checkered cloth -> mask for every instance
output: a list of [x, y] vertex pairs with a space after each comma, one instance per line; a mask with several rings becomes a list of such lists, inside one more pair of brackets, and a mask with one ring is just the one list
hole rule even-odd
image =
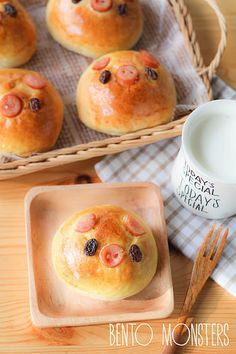
[[[170, 177], [173, 162], [179, 150], [181, 143], [181, 138], [175, 138], [170, 140], [166, 140], [144, 147], [127, 151], [120, 154], [106, 157], [96, 165], [96, 171], [102, 181], [108, 182], [147, 181], [153, 182], [160, 186], [164, 200], [166, 218], [169, 238], [170, 242], [184, 253], [188, 257], [194, 259], [198, 249], [204, 237], [213, 221], [201, 218], [192, 214], [186, 209], [182, 207], [174, 195], [171, 185]], [[230, 227], [231, 233], [218, 265], [212, 275], [214, 280], [232, 294], [236, 297], [236, 239], [233, 234], [236, 228], [236, 217], [223, 220], [224, 225]], [[213, 81], [213, 90], [215, 99], [224, 98], [236, 99], [236, 92], [216, 76]]]

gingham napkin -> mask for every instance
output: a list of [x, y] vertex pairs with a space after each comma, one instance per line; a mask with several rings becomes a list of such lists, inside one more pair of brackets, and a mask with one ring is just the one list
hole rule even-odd
[[[181, 138], [176, 138], [163, 141], [144, 147], [127, 151], [123, 153], [106, 157], [96, 165], [96, 171], [102, 181], [107, 182], [146, 181], [153, 182], [160, 186], [164, 200], [166, 221], [168, 230], [169, 241], [188, 257], [194, 259], [205, 234], [214, 221], [201, 218], [194, 215], [184, 208], [178, 201], [174, 195], [171, 185], [170, 178], [173, 162], [179, 150], [181, 143]], [[236, 238], [233, 236], [236, 229], [236, 216], [223, 221], [224, 225], [230, 227], [231, 233], [218, 265], [212, 276], [214, 280], [232, 294], [236, 297]], [[236, 92], [216, 76], [213, 81], [214, 98], [227, 98], [236, 99]]]

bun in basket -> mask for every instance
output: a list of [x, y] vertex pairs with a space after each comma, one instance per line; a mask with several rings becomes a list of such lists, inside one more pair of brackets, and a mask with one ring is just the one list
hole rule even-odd
[[20, 69], [0, 69], [0, 153], [12, 153], [21, 156], [28, 156], [34, 153], [46, 151], [53, 147], [59, 135], [62, 126], [63, 118], [63, 104], [60, 95], [52, 85], [43, 77], [38, 73], [32, 71]]
[[36, 49], [36, 32], [35, 27], [29, 15], [24, 8], [19, 2], [18, 0], [12, 0], [6, 1], [0, 0], [0, 68], [17, 67], [22, 65], [29, 61]]
[[92, 63], [82, 75], [78, 84], [77, 93], [77, 104], [79, 116], [82, 122], [89, 127], [95, 130], [112, 135], [120, 135], [132, 132], [170, 122], [172, 119], [176, 104], [176, 94], [174, 82], [171, 75], [163, 65], [152, 55], [145, 51], [121, 51], [106, 55]]
[[96, 299], [112, 301], [116, 300], [120, 300], [138, 293], [148, 285], [152, 279], [156, 271], [157, 263], [157, 249], [154, 237], [151, 230], [139, 216], [130, 211], [128, 211], [117, 206], [105, 205], [92, 207], [77, 213], [64, 222], [54, 237], [52, 245], [52, 255], [54, 268], [59, 278], [80, 293]]
[[143, 20], [141, 7], [138, 0], [49, 0], [47, 7], [47, 22], [48, 28], [53, 38], [63, 46], [68, 49], [86, 56], [95, 58], [109, 52], [126, 49], [133, 47], [141, 36], [143, 28]]

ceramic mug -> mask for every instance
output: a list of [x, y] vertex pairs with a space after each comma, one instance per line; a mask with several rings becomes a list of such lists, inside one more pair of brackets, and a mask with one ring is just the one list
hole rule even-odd
[[228, 217], [236, 214], [236, 101], [230, 100], [218, 100], [209, 102], [201, 106], [191, 113], [184, 125], [182, 136], [182, 145], [173, 167], [172, 174], [172, 183], [174, 190], [176, 196], [182, 205], [193, 213], [206, 218], [217, 219]]

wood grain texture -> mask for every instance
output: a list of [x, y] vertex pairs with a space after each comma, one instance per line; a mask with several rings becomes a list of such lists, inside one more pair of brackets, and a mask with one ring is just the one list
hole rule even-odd
[[[166, 225], [163, 201], [158, 187], [151, 183], [141, 183], [110, 184], [102, 183], [65, 186], [59, 185], [38, 187], [33, 189], [28, 193], [26, 203], [26, 229], [27, 239], [29, 279], [31, 311], [32, 322], [38, 327], [84, 326], [94, 324], [101, 324], [115, 322], [121, 322], [127, 320], [132, 321], [167, 318], [173, 312], [174, 304], [172, 280], [170, 270]], [[152, 230], [159, 252], [157, 272], [150, 283], [139, 293], [126, 300], [108, 301], [99, 301], [80, 294], [59, 279], [53, 266], [51, 248], [54, 235], [63, 222], [80, 210], [85, 210], [95, 205], [109, 205], [114, 204], [135, 212], [144, 219]]]
[[219, 260], [225, 245], [229, 231], [227, 228], [222, 237], [222, 224], [216, 231], [216, 225], [213, 225], [209, 230], [202, 243], [199, 249], [194, 261], [193, 268], [190, 280], [189, 285], [183, 305], [176, 324], [177, 328], [174, 334], [175, 342], [170, 345], [166, 344], [161, 354], [175, 354], [179, 346], [175, 343], [182, 343], [182, 336], [185, 332], [185, 325], [188, 325], [189, 319], [191, 324], [193, 321], [193, 316], [191, 316], [192, 309], [198, 298], [200, 293], [204, 287], [206, 283], [216, 266]]

